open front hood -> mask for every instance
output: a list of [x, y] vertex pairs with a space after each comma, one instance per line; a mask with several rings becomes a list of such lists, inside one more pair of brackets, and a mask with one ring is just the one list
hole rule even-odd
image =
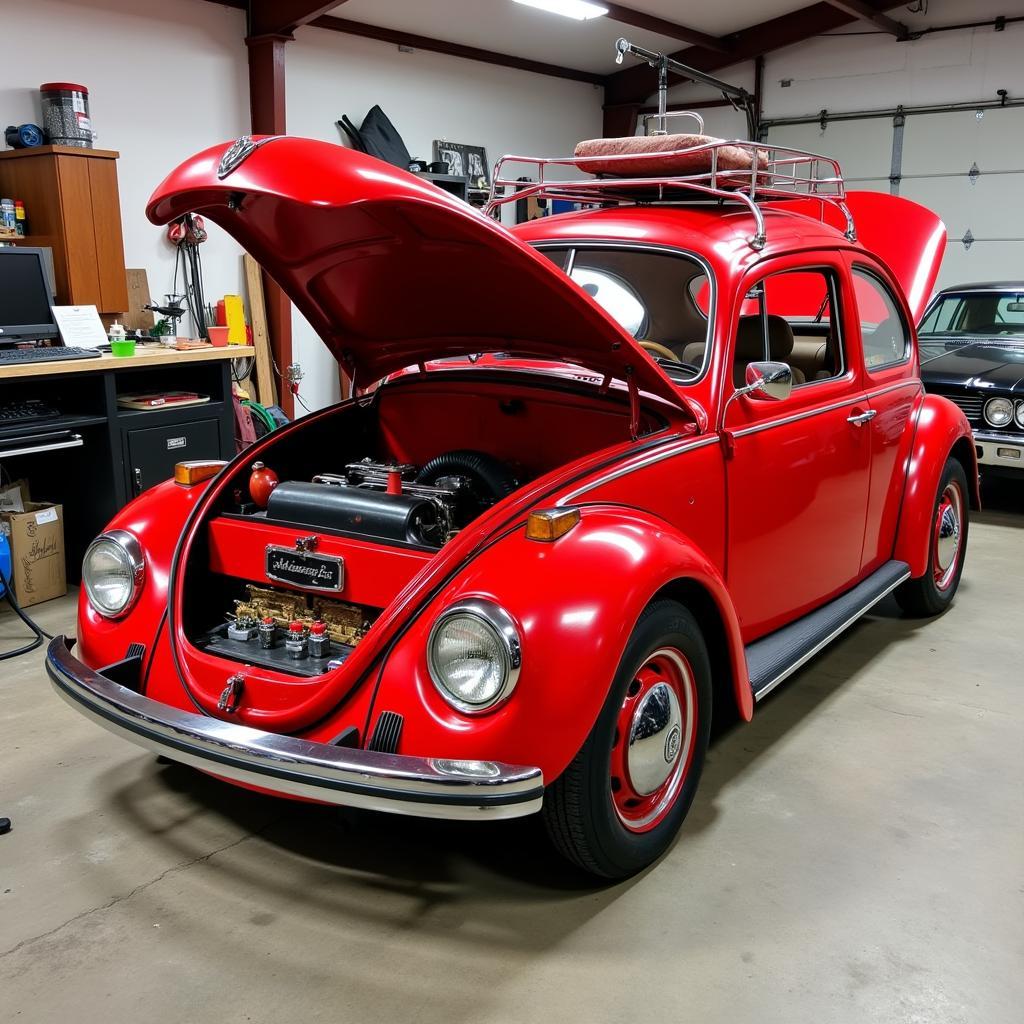
[[284, 136], [246, 139], [213, 147], [184, 162], [156, 189], [146, 209], [150, 220], [160, 225], [193, 211], [222, 226], [271, 274], [313, 326], [346, 371], [362, 386], [418, 361], [496, 350], [576, 364], [622, 379], [632, 376], [638, 386], [686, 408], [678, 391], [638, 345], [590, 297], [553, 264], [489, 218], [427, 182], [366, 155], [324, 142]]

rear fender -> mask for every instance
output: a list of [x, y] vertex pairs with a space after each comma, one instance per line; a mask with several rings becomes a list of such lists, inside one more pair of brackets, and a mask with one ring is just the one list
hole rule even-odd
[[[470, 563], [463, 574], [437, 596], [396, 645], [385, 664], [369, 721], [371, 733], [380, 712], [395, 711], [406, 717], [399, 753], [503, 761], [540, 766], [549, 781], [559, 776], [583, 744], [600, 711], [631, 632], [647, 604], [683, 579], [709, 596], [725, 637], [732, 685], [742, 717], [751, 718], [752, 700], [737, 618], [719, 571], [691, 541], [664, 521], [641, 511], [608, 505], [583, 508], [581, 524], [552, 544], [527, 540], [521, 524]], [[517, 687], [506, 703], [491, 713], [467, 716], [451, 709], [430, 680], [426, 659], [429, 632], [439, 614], [450, 604], [470, 596], [492, 600], [504, 607], [517, 622], [522, 636], [523, 665]]]
[[950, 401], [938, 395], [925, 394], [917, 410], [915, 435], [908, 465], [901, 513], [893, 557], [909, 564], [914, 579], [927, 572], [932, 520], [939, 482], [948, 458], [954, 453], [963, 465], [970, 489], [969, 499], [972, 509], [980, 508], [977, 459], [970, 426], [962, 411]]

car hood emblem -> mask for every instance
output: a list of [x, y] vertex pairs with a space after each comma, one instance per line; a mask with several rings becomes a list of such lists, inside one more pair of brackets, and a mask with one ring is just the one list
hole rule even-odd
[[217, 178], [222, 180], [233, 171], [259, 147], [277, 136], [271, 136], [255, 140], [250, 135], [243, 135], [234, 142], [225, 152], [222, 156], [217, 169]]

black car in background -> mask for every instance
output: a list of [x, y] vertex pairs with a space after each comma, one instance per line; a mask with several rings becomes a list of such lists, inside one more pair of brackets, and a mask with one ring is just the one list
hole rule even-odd
[[972, 425], [981, 472], [1009, 470], [1024, 474], [1024, 281], [969, 284], [947, 288], [935, 295], [919, 326], [921, 373], [927, 391], [946, 396], [963, 410]]

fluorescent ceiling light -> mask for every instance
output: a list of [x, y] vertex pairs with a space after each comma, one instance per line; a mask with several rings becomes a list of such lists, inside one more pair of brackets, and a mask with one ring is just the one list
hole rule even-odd
[[581, 21], [588, 20], [603, 16], [608, 13], [608, 8], [588, 0], [512, 0], [514, 2]]

